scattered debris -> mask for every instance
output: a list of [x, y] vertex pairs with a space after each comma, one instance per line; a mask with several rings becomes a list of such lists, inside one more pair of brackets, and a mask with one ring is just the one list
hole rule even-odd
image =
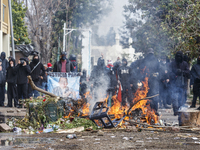
[[10, 128], [11, 127], [4, 123], [2, 124], [0, 124], [0, 131], [5, 132], [13, 130]]
[[62, 130], [58, 130], [56, 133], [69, 133], [80, 132], [84, 131], [84, 127], [83, 126], [81, 127], [75, 128]]
[[71, 139], [77, 138], [76, 134], [69, 134], [69, 136], [68, 134], [66, 138]]

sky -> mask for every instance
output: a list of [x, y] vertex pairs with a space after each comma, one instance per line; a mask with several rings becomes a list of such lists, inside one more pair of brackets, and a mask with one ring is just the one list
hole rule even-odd
[[113, 7], [112, 12], [109, 13], [108, 16], [104, 17], [102, 21], [99, 25], [99, 35], [106, 35], [110, 28], [110, 27], [114, 27], [115, 31], [118, 31], [119, 28], [123, 26], [123, 23], [125, 20], [123, 16], [123, 6], [127, 4], [128, 4], [128, 0], [113, 0]]

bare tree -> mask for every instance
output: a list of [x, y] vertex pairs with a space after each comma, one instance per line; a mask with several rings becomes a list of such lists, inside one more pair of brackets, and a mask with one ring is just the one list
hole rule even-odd
[[26, 0], [27, 11], [26, 15], [28, 22], [28, 30], [30, 38], [32, 41], [35, 47], [35, 50], [40, 52], [41, 60], [44, 63], [48, 63], [48, 61], [50, 58], [51, 51], [52, 45], [51, 41], [52, 27], [52, 18], [55, 13], [59, 7], [60, 3], [61, 5], [61, 0]]

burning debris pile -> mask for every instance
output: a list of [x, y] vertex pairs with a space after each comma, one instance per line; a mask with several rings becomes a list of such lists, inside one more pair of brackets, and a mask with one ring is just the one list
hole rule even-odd
[[[134, 120], [137, 122], [147, 123], [150, 124], [154, 124], [158, 123], [158, 117], [155, 112], [150, 106], [150, 101], [147, 97], [148, 89], [149, 89], [148, 84], [148, 77], [146, 77], [144, 81], [141, 83], [143, 83], [143, 87], [139, 88], [138, 89], [135, 94], [135, 96], [131, 103], [134, 105], [128, 106], [129, 105], [123, 106], [122, 106], [120, 101], [118, 100], [116, 95], [115, 94], [112, 98], [112, 103], [110, 108], [108, 105], [108, 97], [100, 102], [97, 102], [92, 112], [91, 109], [90, 101], [94, 100], [90, 92], [86, 93], [85, 97], [88, 101], [84, 103], [79, 102], [82, 106], [81, 109], [79, 104], [79, 107], [71, 107], [69, 114], [64, 117], [68, 118], [68, 117], [76, 115], [78, 113], [79, 118], [80, 117], [87, 117], [85, 116], [92, 118], [93, 122], [95, 120], [92, 116], [99, 114], [100, 116], [106, 113], [110, 120], [109, 122], [113, 121], [116, 122], [116, 120], [121, 121], [117, 123], [121, 126], [122, 124], [126, 122], [121, 120]], [[99, 126], [103, 126], [100, 122], [101, 125], [98, 125], [99, 121], [95, 123]], [[94, 112], [96, 111], [101, 111], [99, 112]], [[116, 127], [114, 126], [116, 125], [112, 126], [110, 127]], [[96, 120], [101, 120], [101, 118], [99, 119]], [[79, 111], [81, 112], [77, 112], [77, 110]], [[159, 95], [154, 95], [157, 96]]]

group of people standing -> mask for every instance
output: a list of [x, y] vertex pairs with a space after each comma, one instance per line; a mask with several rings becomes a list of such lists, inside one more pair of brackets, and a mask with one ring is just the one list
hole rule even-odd
[[[151, 108], [155, 110], [156, 114], [159, 115], [157, 111], [159, 107], [167, 109], [171, 108], [171, 104], [172, 104], [174, 115], [178, 115], [178, 111], [181, 107], [185, 105], [187, 98], [188, 80], [193, 76], [194, 90], [194, 99], [191, 107], [194, 107], [196, 103], [196, 97], [199, 96], [200, 91], [200, 71], [197, 69], [200, 69], [200, 56], [197, 65], [194, 65], [190, 73], [189, 64], [187, 60], [187, 55], [183, 56], [183, 54], [181, 51], [177, 52], [174, 59], [170, 61], [167, 57], [163, 55], [159, 61], [154, 54], [154, 50], [152, 48], [148, 48], [148, 54], [144, 57], [132, 62], [129, 67], [127, 61], [124, 57], [121, 62], [119, 57], [116, 62], [111, 65], [109, 61], [107, 66], [105, 65], [103, 57], [104, 56], [100, 57], [97, 63], [97, 67], [95, 65], [91, 74], [90, 81], [93, 80], [92, 84], [96, 82], [96, 86], [102, 86], [98, 78], [103, 75], [108, 77], [110, 82], [107, 88], [108, 93], [112, 90], [113, 95], [118, 93], [121, 86], [121, 97], [117, 97], [122, 99], [121, 105], [123, 106], [127, 104], [131, 105], [136, 91], [141, 85], [147, 76], [149, 89], [147, 96], [148, 97], [154, 96], [156, 97], [151, 98], [150, 101]], [[159, 95], [158, 97], [154, 95]], [[91, 87], [94, 88], [94, 85]]]
[[[187, 97], [188, 80], [191, 79], [191, 85], [193, 85], [193, 91], [194, 95], [191, 107], [195, 107], [197, 98], [200, 96], [200, 55], [197, 59], [197, 63], [193, 66], [191, 72], [189, 69], [189, 65], [186, 54], [184, 57], [182, 52], [176, 52], [175, 59], [170, 61], [165, 55], [161, 57], [160, 62], [154, 55], [154, 50], [149, 47], [148, 54], [144, 57], [132, 62], [129, 67], [127, 61], [124, 57], [122, 60], [118, 57], [116, 62], [112, 63], [110, 59], [106, 66], [103, 55], [98, 59], [97, 65], [93, 67], [90, 78], [88, 79], [86, 74], [86, 70], [84, 70], [80, 80], [80, 94], [82, 97], [86, 93], [89, 82], [90, 89], [94, 91], [100, 87], [104, 87], [106, 82], [108, 86], [105, 87], [108, 94], [112, 96], [121, 91], [121, 97], [117, 97], [122, 100], [121, 106], [125, 106], [128, 102], [131, 106], [136, 91], [147, 76], [149, 89], [147, 97], [152, 96], [159, 94], [160, 95], [150, 99], [151, 108], [157, 112], [158, 107], [168, 109], [172, 103], [174, 115], [178, 115], [178, 110], [186, 103]], [[12, 99], [14, 99], [14, 106], [18, 108], [18, 99], [31, 97], [32, 96], [36, 97], [39, 96], [38, 91], [31, 89], [28, 85], [27, 75], [31, 75], [33, 81], [36, 86], [43, 87], [46, 91], [47, 72], [76, 72], [78, 71], [76, 59], [76, 55], [72, 55], [67, 59], [67, 52], [62, 52], [60, 56], [60, 60], [55, 63], [53, 69], [51, 63], [48, 63], [48, 68], [45, 68], [43, 64], [39, 60], [39, 56], [37, 52], [33, 52], [33, 58], [30, 64], [28, 58], [20, 58], [17, 65], [15, 65], [15, 59], [11, 57], [7, 60], [4, 52], [2, 52], [0, 62], [0, 106], [4, 106], [5, 92], [5, 83], [7, 82], [8, 86], [7, 91], [8, 103], [7, 107], [12, 107]], [[103, 80], [99, 79], [103, 76]], [[96, 91], [97, 94], [100, 91]]]
[[47, 90], [46, 86], [47, 82], [47, 72], [72, 72], [77, 70], [76, 56], [75, 55], [71, 55], [70, 57], [71, 61], [67, 59], [67, 55], [66, 52], [62, 52], [60, 56], [60, 60], [54, 64], [54, 68], [53, 69], [51, 63], [48, 63], [48, 68], [42, 64], [39, 60], [39, 53], [35, 51], [33, 51], [31, 55], [33, 55], [32, 60], [29, 64], [29, 59], [27, 58], [28, 57], [20, 58], [16, 66], [16, 62], [13, 57], [9, 57], [9, 60], [6, 59], [6, 56], [5, 52], [1, 52], [0, 67], [0, 106], [4, 106], [5, 96], [6, 91], [5, 86], [7, 81], [7, 94], [8, 102], [7, 107], [12, 107], [13, 99], [14, 101], [14, 107], [19, 107], [19, 103], [18, 100], [20, 99], [24, 99], [32, 97], [32, 96], [37, 97], [40, 95], [38, 91], [32, 89], [28, 83], [28, 78], [26, 77], [30, 75], [35, 85], [45, 90]]

